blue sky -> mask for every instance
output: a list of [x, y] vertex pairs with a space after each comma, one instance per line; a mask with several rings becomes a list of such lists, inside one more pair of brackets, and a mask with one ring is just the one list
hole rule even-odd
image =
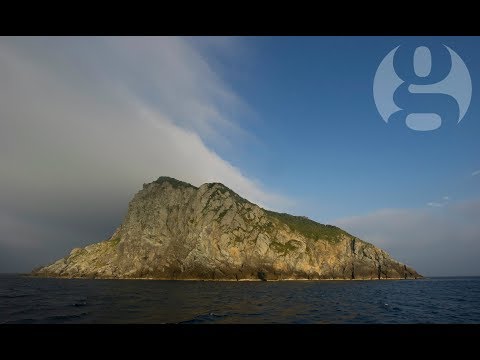
[[[323, 223], [333, 223], [389, 251], [396, 258], [409, 264], [425, 275], [480, 275], [480, 225], [480, 175], [471, 175], [480, 169], [478, 137], [480, 130], [477, 85], [480, 79], [480, 37], [306, 37], [68, 38], [22, 38], [0, 37], [0, 162], [3, 172], [0, 182], [0, 271], [25, 271], [61, 257], [72, 248], [106, 239], [119, 224], [131, 197], [144, 184], [166, 174], [197, 185], [211, 181], [222, 182], [247, 198], [270, 209], [304, 215]], [[379, 63], [395, 47], [437, 46], [445, 43], [461, 56], [470, 72], [473, 89], [470, 108], [459, 125], [443, 126], [436, 131], [418, 132], [407, 128], [400, 122], [386, 124], [377, 111], [373, 96], [373, 81]], [[438, 96], [429, 102], [421, 100], [419, 106], [430, 106], [451, 118], [456, 110]], [[412, 58], [398, 56], [396, 65], [401, 68], [411, 65]], [[446, 63], [432, 55], [432, 68]]]
[[235, 73], [237, 68], [243, 69], [242, 63], [234, 63], [223, 69], [225, 78], [231, 80], [230, 84], [255, 111], [258, 118], [242, 123], [249, 132], [255, 134], [259, 142], [252, 141], [240, 151], [233, 154], [226, 152], [225, 157], [244, 171], [279, 191], [302, 201], [297, 210], [320, 220], [359, 214], [386, 207], [423, 207], [430, 202], [439, 202], [445, 195], [460, 200], [479, 196], [478, 181], [470, 175], [480, 167], [478, 159], [479, 147], [477, 139], [480, 128], [476, 106], [477, 94], [474, 88], [471, 106], [465, 118], [451, 131], [417, 132], [407, 129], [399, 131], [383, 121], [376, 109], [372, 94], [372, 86], [376, 68], [385, 55], [396, 46], [413, 43], [444, 43], [454, 48], [466, 62], [475, 85], [479, 75], [473, 65], [479, 62], [478, 39], [434, 38], [354, 38], [281, 37], [242, 39], [242, 45], [248, 47], [253, 54], [247, 65], [248, 73], [238, 80]]

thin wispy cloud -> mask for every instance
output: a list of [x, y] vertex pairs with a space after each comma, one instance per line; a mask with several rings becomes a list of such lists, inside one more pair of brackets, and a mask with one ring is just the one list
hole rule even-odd
[[[223, 182], [241, 195], [266, 207], [282, 209], [289, 203], [288, 199], [273, 192], [221, 157], [209, 144], [228, 143], [245, 135], [237, 116], [249, 111], [242, 99], [224, 83], [205, 58], [185, 38], [0, 38], [0, 162], [3, 166], [0, 181], [0, 224], [4, 224], [0, 229], [0, 271], [15, 269], [27, 270], [39, 261], [47, 262], [65, 254], [72, 247], [103, 240], [121, 221], [131, 197], [145, 183], [165, 174], [197, 185], [213, 181]], [[30, 243], [30, 251], [41, 246], [46, 251], [37, 259], [34, 253], [29, 261], [16, 259], [14, 253], [27, 257], [25, 243]]]
[[432, 207], [443, 207], [446, 205], [443, 203], [433, 202], [429, 202], [428, 201], [427, 206]]
[[448, 205], [451, 199], [450, 196], [446, 196], [448, 195], [444, 196], [443, 196], [441, 201], [436, 201], [428, 202], [426, 205], [429, 207], [440, 208], [444, 207]]
[[477, 170], [473, 172], [472, 175], [473, 176], [475, 176], [480, 175], [480, 170]]

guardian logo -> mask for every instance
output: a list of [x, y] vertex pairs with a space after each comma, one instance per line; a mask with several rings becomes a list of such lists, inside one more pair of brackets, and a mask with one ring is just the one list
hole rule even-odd
[[415, 131], [430, 131], [438, 129], [442, 126], [455, 125], [461, 121], [469, 108], [472, 92], [472, 85], [469, 72], [465, 64], [458, 54], [449, 47], [440, 44], [436, 46], [398, 46], [387, 54], [378, 67], [374, 78], [373, 89], [374, 100], [379, 113], [386, 123], [401, 124]]

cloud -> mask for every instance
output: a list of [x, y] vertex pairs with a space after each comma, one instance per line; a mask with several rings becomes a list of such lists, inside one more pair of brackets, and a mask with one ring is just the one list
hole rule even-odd
[[335, 220], [334, 224], [361, 238], [385, 249], [395, 258], [412, 266], [423, 275], [432, 276], [480, 275], [480, 225], [477, 221], [480, 217], [480, 200], [453, 203], [449, 206], [434, 211], [428, 208], [418, 209], [383, 209], [361, 216], [356, 216]]
[[480, 175], [480, 170], [477, 170], [473, 172], [472, 175], [473, 176], [475, 176]]
[[434, 207], [439, 208], [444, 207], [449, 204], [450, 200], [450, 197], [448, 196], [443, 196], [441, 201], [440, 202], [436, 201], [428, 202], [426, 205], [430, 207]]
[[[243, 196], [266, 207], [281, 208], [288, 205], [289, 200], [270, 191], [221, 157], [213, 148], [247, 139], [249, 135], [242, 129], [237, 116], [249, 113], [250, 109], [220, 78], [203, 55], [187, 40], [179, 38], [0, 38], [0, 162], [2, 169], [0, 180], [0, 254], [0, 271], [28, 271], [29, 267], [55, 259], [73, 247], [102, 240], [118, 226], [126, 210], [128, 201], [143, 184], [163, 175], [172, 176], [196, 185], [213, 181], [222, 182]], [[25, 251], [42, 250], [25, 260]]]

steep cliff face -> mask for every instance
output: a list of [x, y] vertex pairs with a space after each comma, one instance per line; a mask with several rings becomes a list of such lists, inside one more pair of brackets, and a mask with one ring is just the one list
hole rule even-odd
[[34, 275], [68, 277], [186, 279], [242, 280], [247, 279], [275, 280], [286, 279], [355, 279], [414, 278], [421, 277], [415, 270], [394, 260], [384, 251], [347, 233], [336, 227], [317, 223], [306, 218], [267, 211], [241, 197], [220, 183], [204, 184], [198, 188], [172, 178], [161, 177], [157, 181], [144, 185], [129, 204], [128, 212], [122, 224], [108, 240], [82, 248], [73, 249], [68, 256], [50, 265], [34, 271]]

